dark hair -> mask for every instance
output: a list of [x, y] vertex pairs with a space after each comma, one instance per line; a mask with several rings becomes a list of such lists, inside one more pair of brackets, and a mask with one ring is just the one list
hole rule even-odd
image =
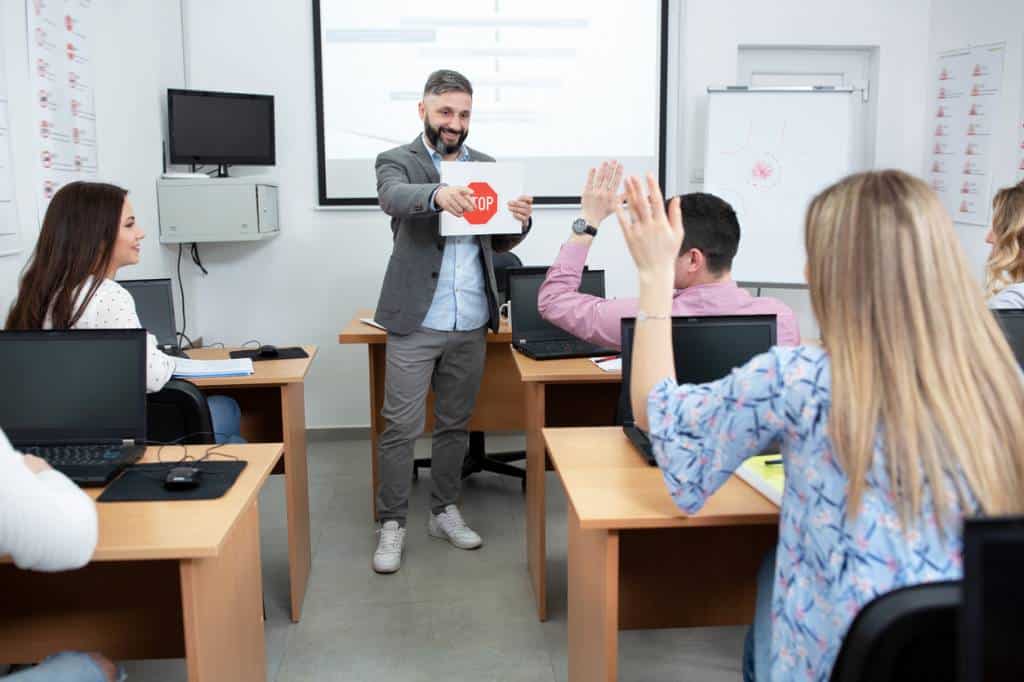
[[703, 193], [689, 193], [680, 196], [685, 233], [680, 255], [691, 249], [697, 249], [704, 254], [709, 272], [715, 276], [731, 269], [732, 262], [737, 252], [740, 236], [740, 227], [735, 211], [729, 203], [714, 195]]
[[[12, 306], [6, 321], [6, 329], [41, 329], [49, 311], [53, 328], [64, 329], [73, 327], [105, 277], [111, 260], [118, 233], [127, 190], [110, 184], [87, 182], [73, 182], [62, 187], [53, 197], [47, 209], [35, 248], [22, 274], [17, 297]], [[76, 310], [74, 306], [77, 291], [91, 275], [94, 281]]]
[[424, 96], [431, 95], [439, 95], [448, 92], [463, 92], [473, 96], [473, 90], [470, 81], [463, 75], [453, 70], [441, 69], [430, 74], [425, 84], [423, 94]]

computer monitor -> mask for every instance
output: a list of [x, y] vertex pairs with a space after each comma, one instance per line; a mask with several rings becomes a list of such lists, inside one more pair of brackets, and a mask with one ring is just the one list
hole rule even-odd
[[[538, 311], [538, 300], [539, 290], [547, 275], [548, 266], [527, 266], [508, 269], [509, 293], [512, 309], [511, 313], [513, 334], [516, 338], [528, 336], [531, 340], [551, 338], [551, 339], [574, 338], [569, 333], [543, 319]], [[582, 273], [579, 292], [603, 298], [605, 294], [605, 270], [587, 270]]]
[[1021, 645], [1022, 626], [1021, 615], [1024, 611], [1024, 517], [966, 519], [964, 523], [963, 588], [963, 605], [961, 611], [961, 679], [965, 682], [1015, 682], [1021, 679], [1024, 668], [1024, 649]]
[[1005, 334], [1008, 342], [1015, 355], [1019, 365], [1024, 366], [1024, 309], [997, 309], [993, 311]]
[[270, 95], [262, 95], [176, 89], [168, 89], [168, 115], [170, 162], [176, 164], [259, 165], [273, 166], [276, 161], [274, 123], [274, 98]]
[[[766, 352], [776, 344], [777, 324], [775, 315], [739, 315], [733, 316], [672, 317], [672, 337], [673, 353], [678, 383], [701, 384], [723, 378], [735, 368], [743, 365], [757, 355]], [[634, 424], [630, 395], [631, 363], [636, 318], [623, 318], [621, 323], [622, 353], [622, 386], [619, 403], [619, 415], [623, 424]]]
[[146, 437], [146, 335], [143, 329], [127, 330], [0, 331], [0, 384], [7, 395], [0, 403], [0, 426], [13, 444], [52, 444], [95, 443], [133, 439], [141, 443]]
[[171, 280], [167, 278], [154, 279], [125, 280], [117, 282], [131, 294], [135, 302], [137, 313], [142, 326], [156, 337], [159, 347], [168, 349], [176, 348], [178, 344], [176, 324], [173, 302], [173, 292]]

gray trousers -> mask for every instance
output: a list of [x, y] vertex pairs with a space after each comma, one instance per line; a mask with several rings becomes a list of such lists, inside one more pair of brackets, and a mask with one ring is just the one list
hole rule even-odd
[[465, 332], [444, 332], [421, 328], [407, 335], [387, 334], [385, 395], [382, 413], [386, 423], [378, 444], [378, 466], [377, 515], [380, 522], [396, 520], [403, 526], [407, 515], [413, 468], [415, 440], [424, 432], [427, 388], [433, 388], [435, 398], [431, 461], [431, 509], [435, 514], [457, 501], [461, 486], [462, 464], [468, 449], [468, 424], [479, 389], [486, 353], [486, 328]]

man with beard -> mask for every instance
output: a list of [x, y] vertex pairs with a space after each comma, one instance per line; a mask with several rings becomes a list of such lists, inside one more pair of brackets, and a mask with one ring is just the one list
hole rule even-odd
[[372, 566], [379, 573], [394, 573], [400, 568], [414, 457], [414, 442], [424, 429], [426, 394], [431, 386], [435, 395], [435, 423], [432, 439], [430, 536], [445, 539], [461, 550], [481, 547], [482, 538], [465, 523], [456, 504], [460, 492], [462, 464], [468, 448], [467, 426], [480, 384], [485, 356], [487, 327], [497, 332], [499, 321], [492, 254], [509, 250], [523, 240], [531, 227], [532, 197], [522, 196], [508, 203], [509, 211], [523, 223], [523, 234], [441, 237], [439, 215], [443, 210], [458, 217], [474, 208], [471, 188], [440, 184], [440, 161], [494, 162], [493, 158], [466, 147], [473, 93], [470, 82], [456, 71], [440, 70], [429, 75], [418, 110], [425, 130], [410, 143], [379, 154], [375, 163], [380, 206], [390, 216], [394, 243], [374, 318], [387, 329], [385, 395], [382, 415], [387, 422], [378, 444], [378, 485], [376, 496], [379, 539]]

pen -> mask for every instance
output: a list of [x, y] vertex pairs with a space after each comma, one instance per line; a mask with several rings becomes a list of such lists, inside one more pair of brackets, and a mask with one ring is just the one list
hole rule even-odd
[[782, 465], [783, 461], [781, 457], [771, 459], [766, 459], [764, 462], [765, 465]]
[[612, 355], [610, 356], [595, 358], [594, 362], [603, 362], [612, 360], [617, 359], [621, 356], [619, 355]]

